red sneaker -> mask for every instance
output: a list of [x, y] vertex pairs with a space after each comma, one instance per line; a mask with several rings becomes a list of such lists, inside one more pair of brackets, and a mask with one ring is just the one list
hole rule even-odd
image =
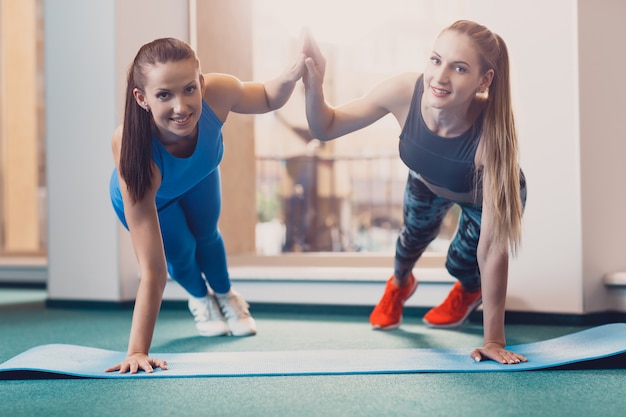
[[373, 328], [382, 330], [398, 328], [402, 320], [403, 306], [405, 302], [415, 291], [419, 283], [411, 273], [409, 277], [409, 282], [407, 286], [399, 287], [392, 283], [393, 275], [387, 282], [385, 291], [381, 299], [370, 315], [370, 322]]
[[467, 318], [482, 302], [481, 290], [471, 292], [464, 290], [460, 282], [457, 281], [450, 292], [447, 297], [440, 305], [433, 308], [427, 312], [422, 321], [430, 327], [436, 327], [449, 328], [456, 327], [462, 324]]

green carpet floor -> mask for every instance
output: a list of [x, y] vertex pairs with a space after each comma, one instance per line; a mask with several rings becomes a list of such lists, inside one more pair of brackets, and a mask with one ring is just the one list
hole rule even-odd
[[[482, 373], [257, 377], [103, 380], [87, 379], [0, 381], [0, 417], [36, 416], [290, 416], [543, 416], [623, 416], [626, 409], [626, 369], [600, 369], [596, 370], [557, 370], [507, 373]], [[388, 332], [372, 331], [364, 315], [317, 312], [272, 312], [265, 308], [253, 313], [257, 320], [259, 335], [246, 338], [223, 337], [205, 338], [197, 336], [190, 314], [180, 306], [167, 306], [162, 310], [154, 336], [153, 351], [188, 352], [315, 349], [320, 348], [346, 349], [467, 347], [468, 351], [482, 340], [482, 326], [472, 322], [457, 330], [435, 330], [424, 327], [419, 316], [407, 316], [401, 329]], [[43, 290], [0, 289], [0, 363], [38, 344], [65, 343], [125, 351], [132, 311], [128, 309], [95, 308], [45, 308]], [[583, 326], [512, 325], [506, 326], [509, 344], [534, 342], [583, 330]]]

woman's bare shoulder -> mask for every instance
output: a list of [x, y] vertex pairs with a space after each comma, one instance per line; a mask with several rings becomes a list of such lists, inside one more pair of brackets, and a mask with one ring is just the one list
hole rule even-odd
[[243, 90], [243, 83], [236, 77], [228, 74], [218, 73], [208, 73], [203, 75], [204, 83], [204, 89], [203, 98], [206, 102], [221, 120], [225, 121], [229, 113], [240, 98]]
[[406, 117], [413, 96], [415, 84], [420, 75], [420, 73], [406, 73], [399, 74], [385, 80], [372, 90], [371, 95], [371, 101], [376, 102], [394, 115], [402, 126]]
[[227, 94], [232, 92], [241, 88], [242, 82], [236, 77], [232, 75], [223, 73], [207, 73], [203, 75], [205, 92], [205, 96], [208, 94]]

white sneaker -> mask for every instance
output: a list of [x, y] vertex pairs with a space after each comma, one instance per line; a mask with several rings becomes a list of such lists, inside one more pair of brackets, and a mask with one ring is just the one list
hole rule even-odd
[[189, 309], [194, 317], [196, 327], [200, 335], [209, 337], [214, 336], [219, 336], [228, 335], [230, 331], [223, 315], [212, 294], [208, 294], [203, 298], [189, 297], [188, 304]]
[[225, 317], [232, 336], [247, 336], [257, 334], [255, 321], [251, 316], [248, 309], [249, 305], [240, 294], [233, 290], [226, 294], [215, 294], [215, 297], [220, 308]]

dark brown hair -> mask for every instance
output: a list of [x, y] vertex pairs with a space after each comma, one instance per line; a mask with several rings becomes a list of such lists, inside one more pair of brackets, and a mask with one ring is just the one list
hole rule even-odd
[[124, 118], [119, 168], [120, 174], [126, 183], [130, 195], [133, 201], [141, 200], [151, 185], [152, 153], [152, 115], [138, 104], [133, 94], [135, 87], [144, 94], [146, 82], [146, 75], [150, 68], [158, 64], [194, 59], [199, 70], [199, 61], [193, 49], [186, 43], [180, 40], [172, 38], [161, 38], [145, 44], [140, 48], [127, 73], [127, 81]]

